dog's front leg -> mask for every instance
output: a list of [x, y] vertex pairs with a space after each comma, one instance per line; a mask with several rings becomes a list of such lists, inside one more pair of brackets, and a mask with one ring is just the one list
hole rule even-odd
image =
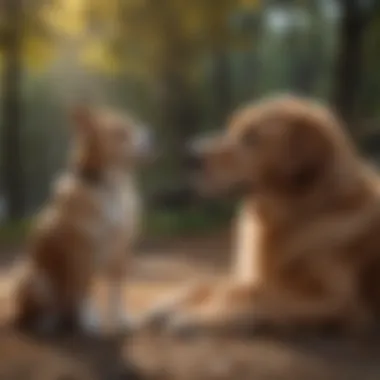
[[213, 295], [215, 288], [215, 283], [207, 282], [198, 282], [180, 286], [178, 290], [170, 293], [168, 295], [161, 298], [148, 309], [139, 319], [135, 327], [138, 328], [152, 327], [157, 328], [164, 328], [171, 320], [173, 316], [179, 313], [184, 313], [189, 310], [199, 307], [207, 302]]
[[127, 245], [123, 239], [113, 241], [112, 246], [112, 250], [110, 251], [110, 255], [107, 260], [106, 273], [107, 285], [108, 289], [106, 311], [106, 317], [107, 323], [111, 330], [115, 331], [129, 327], [130, 321], [131, 321], [127, 313], [125, 302], [124, 289], [124, 282], [127, 271], [128, 261], [128, 250]]
[[178, 334], [186, 334], [208, 330], [230, 330], [242, 327], [256, 330], [263, 325], [278, 329], [292, 329], [299, 326], [316, 328], [331, 324], [337, 324], [349, 332], [364, 331], [373, 324], [371, 315], [358, 298], [353, 273], [342, 265], [336, 265], [330, 263], [319, 268], [316, 264], [314, 274], [319, 281], [321, 289], [318, 295], [309, 294], [306, 289], [294, 287], [290, 284], [272, 282], [264, 285], [237, 283], [214, 289], [214, 294], [204, 303], [192, 309], [180, 311], [172, 314], [168, 324], [169, 330]]
[[224, 331], [244, 329], [257, 327], [263, 319], [264, 315], [260, 305], [261, 293], [261, 289], [251, 284], [228, 283], [230, 284], [222, 284], [209, 289], [209, 297], [202, 302], [196, 303], [189, 307], [180, 309], [170, 315], [167, 322], [166, 326], [169, 331], [175, 334], [190, 334], [208, 331]]

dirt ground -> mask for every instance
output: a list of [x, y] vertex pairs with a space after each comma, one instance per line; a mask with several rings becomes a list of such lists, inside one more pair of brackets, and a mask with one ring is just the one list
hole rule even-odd
[[[380, 380], [380, 340], [376, 338], [358, 341], [328, 337], [278, 338], [267, 336], [244, 338], [203, 337], [187, 340], [174, 339], [157, 333], [145, 332], [135, 336], [94, 338], [75, 336], [70, 336], [52, 339], [27, 337], [9, 328], [7, 324], [11, 308], [12, 259], [15, 255], [4, 252], [0, 277], [0, 292], [2, 296], [0, 307], [1, 320], [0, 335], [0, 380], [117, 380], [121, 379], [200, 380], [206, 379], [251, 380], [326, 380], [330, 379], [345, 380]], [[125, 287], [125, 295], [132, 314], [143, 310], [153, 301], [183, 282], [194, 278], [195, 272], [207, 276], [224, 276], [230, 259], [229, 235], [225, 233], [213, 237], [165, 242], [151, 242], [142, 246], [136, 258], [136, 265]], [[101, 303], [104, 297], [101, 284], [94, 293]]]

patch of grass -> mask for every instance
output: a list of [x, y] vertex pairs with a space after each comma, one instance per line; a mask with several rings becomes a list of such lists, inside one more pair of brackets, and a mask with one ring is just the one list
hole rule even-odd
[[208, 233], [219, 228], [227, 223], [231, 218], [232, 213], [231, 208], [225, 207], [227, 208], [197, 208], [179, 211], [177, 210], [159, 210], [147, 216], [145, 220], [144, 232], [149, 236], [159, 236], [167, 237], [173, 235], [188, 235]]
[[20, 244], [24, 241], [30, 226], [30, 219], [25, 218], [20, 220], [4, 223], [0, 225], [0, 245], [11, 245]]
[[[144, 216], [143, 227], [143, 235], [149, 237], [165, 237], [208, 233], [226, 224], [231, 219], [231, 207], [206, 207], [183, 210], [156, 210]], [[26, 218], [21, 220], [4, 223], [0, 225], [0, 246], [17, 245], [21, 245], [25, 240], [32, 220]]]

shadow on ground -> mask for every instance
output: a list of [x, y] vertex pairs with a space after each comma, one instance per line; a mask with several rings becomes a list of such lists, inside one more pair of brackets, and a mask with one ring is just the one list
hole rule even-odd
[[[7, 320], [10, 315], [9, 298], [0, 302], [0, 380], [132, 380], [136, 379], [157, 380], [327, 380], [380, 380], [380, 340], [376, 338], [359, 341], [317, 337], [307, 337], [288, 339], [269, 337], [259, 337], [242, 339], [223, 337], [200, 337], [188, 340], [181, 340], [147, 331], [127, 337], [93, 338], [74, 336], [57, 339], [40, 339], [24, 336], [7, 327]], [[133, 275], [126, 287], [126, 296], [131, 312], [139, 312], [181, 282], [193, 278], [195, 274], [218, 277], [225, 274], [229, 260], [228, 255], [229, 248], [224, 239], [216, 238], [211, 241], [181, 242], [166, 247], [161, 245], [159, 252], [153, 250], [139, 256]], [[0, 289], [10, 289], [8, 259], [0, 276]], [[94, 292], [96, 297], [103, 300], [104, 296], [100, 288]]]
[[372, 342], [345, 341], [336, 339], [306, 338], [297, 341], [271, 338], [242, 339], [222, 337], [204, 337], [185, 341], [146, 332], [126, 339], [117, 338], [91, 339], [77, 336], [48, 341], [29, 339], [9, 330], [3, 329], [0, 334], [0, 380], [133, 380], [138, 379], [159, 380], [253, 380], [374, 380], [380, 378], [380, 341]]
[[247, 339], [219, 338], [209, 338], [203, 337], [190, 342], [185, 342], [174, 341], [164, 337], [150, 337], [135, 338], [135, 342], [130, 346], [130, 357], [140, 370], [140, 375], [148, 379], [191, 379], [204, 380], [208, 379], [269, 380], [339, 380], [380, 379], [380, 341], [363, 342], [324, 338], [280, 339], [264, 337]]
[[27, 337], [3, 326], [0, 332], [0, 380], [7, 380], [98, 380], [128, 379], [133, 380], [137, 378], [129, 369], [128, 363], [121, 357], [123, 341], [117, 338], [99, 339], [74, 336], [51, 340]]

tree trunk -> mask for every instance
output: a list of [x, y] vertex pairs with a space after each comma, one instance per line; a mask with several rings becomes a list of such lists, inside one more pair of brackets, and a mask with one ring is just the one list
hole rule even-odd
[[231, 96], [231, 79], [230, 64], [228, 54], [224, 49], [214, 51], [214, 74], [213, 76], [215, 96], [215, 110], [217, 127], [225, 123], [225, 119], [229, 114], [231, 110], [232, 103]]
[[22, 0], [7, 0], [4, 5], [7, 23], [4, 35], [4, 60], [3, 83], [3, 95], [2, 146], [3, 157], [2, 158], [5, 197], [8, 205], [8, 215], [10, 219], [15, 219], [23, 216], [24, 210], [24, 196], [22, 180], [23, 180], [22, 169], [20, 139], [20, 110], [21, 58], [23, 18], [23, 5]]
[[[165, 131], [166, 142], [170, 155], [171, 166], [178, 176], [182, 176], [187, 153], [186, 148], [190, 139], [197, 135], [199, 120], [199, 110], [196, 101], [193, 96], [191, 86], [187, 83], [185, 79], [171, 70], [164, 69], [161, 78], [162, 87], [164, 90], [160, 97], [161, 124]], [[177, 176], [176, 181], [179, 181]]]
[[332, 102], [340, 116], [347, 124], [349, 128], [353, 128], [355, 125], [357, 102], [362, 80], [364, 31], [367, 23], [367, 20], [363, 13], [358, 0], [341, 0], [341, 5], [342, 13], [339, 34], [339, 40], [340, 46], [338, 52], [335, 70], [335, 81]]

